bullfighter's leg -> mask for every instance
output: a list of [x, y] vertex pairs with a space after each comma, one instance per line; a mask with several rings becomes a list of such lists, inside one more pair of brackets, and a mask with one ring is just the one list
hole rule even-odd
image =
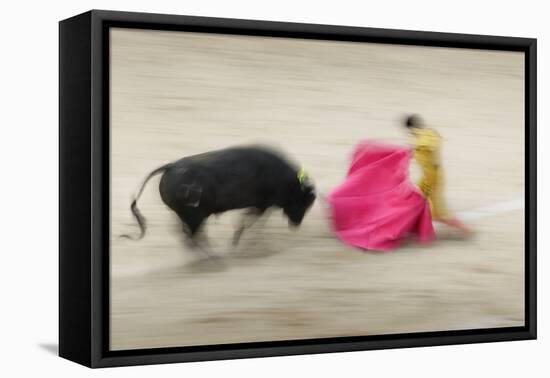
[[252, 226], [261, 216], [265, 211], [265, 209], [257, 208], [251, 208], [245, 212], [242, 218], [239, 226], [235, 232], [233, 236], [233, 245], [236, 246], [240, 239], [244, 230]]

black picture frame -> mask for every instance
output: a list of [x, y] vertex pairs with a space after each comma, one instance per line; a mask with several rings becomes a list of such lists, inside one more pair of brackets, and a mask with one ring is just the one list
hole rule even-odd
[[[59, 356], [90, 367], [101, 367], [319, 353], [532, 339], [536, 338], [536, 63], [536, 39], [479, 35], [443, 33], [290, 23], [93, 10], [59, 22], [59, 186], [60, 220], [59, 231]], [[345, 41], [516, 51], [525, 53], [525, 294], [525, 327], [518, 327], [334, 338], [291, 341], [270, 341], [236, 344], [114, 351], [109, 351], [109, 276], [108, 272], [109, 252], [109, 52], [108, 30], [112, 27], [182, 31]]]

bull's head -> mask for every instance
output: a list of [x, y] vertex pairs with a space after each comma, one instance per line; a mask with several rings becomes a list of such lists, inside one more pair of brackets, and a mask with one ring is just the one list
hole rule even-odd
[[286, 214], [289, 220], [289, 225], [294, 226], [299, 226], [301, 223], [307, 211], [312, 205], [316, 198], [314, 186], [309, 181], [302, 167], [298, 172], [296, 180], [292, 183], [291, 183], [286, 204], [283, 208], [284, 213]]

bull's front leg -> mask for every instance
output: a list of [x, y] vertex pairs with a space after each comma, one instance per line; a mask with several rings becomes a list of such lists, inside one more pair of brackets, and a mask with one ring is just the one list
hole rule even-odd
[[252, 226], [261, 216], [265, 210], [258, 208], [251, 208], [245, 212], [241, 220], [240, 224], [234, 233], [232, 243], [234, 247], [239, 243], [241, 237], [244, 230]]

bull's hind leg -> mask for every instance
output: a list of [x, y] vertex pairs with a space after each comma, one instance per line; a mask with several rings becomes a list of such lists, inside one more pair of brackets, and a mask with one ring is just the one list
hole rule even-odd
[[186, 237], [187, 242], [193, 250], [199, 250], [208, 257], [216, 257], [210, 250], [209, 244], [203, 229], [203, 225], [205, 220], [208, 216], [196, 208], [188, 208], [176, 212], [183, 224], [183, 231]]
[[205, 234], [204, 230], [200, 229], [198, 232], [191, 236], [187, 236], [187, 240], [189, 244], [193, 250], [197, 250], [204, 254], [207, 258], [214, 258], [219, 257], [211, 251], [211, 247]]

